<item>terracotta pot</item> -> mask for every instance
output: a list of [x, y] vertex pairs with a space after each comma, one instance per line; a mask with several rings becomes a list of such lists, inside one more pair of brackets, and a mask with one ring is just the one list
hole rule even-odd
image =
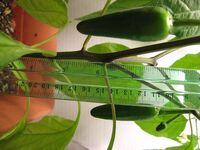
[[[51, 27], [42, 23], [41, 23], [33, 18], [27, 14], [21, 9], [17, 7], [14, 9], [15, 19], [15, 33], [16, 39], [28, 45], [32, 45], [41, 41], [48, 37], [58, 31], [57, 30], [57, 29]], [[0, 133], [4, 132], [15, 126], [22, 116], [23, 116], [26, 109], [26, 98], [22, 97], [1, 96], [0, 101]], [[52, 110], [54, 105], [54, 101], [52, 100], [31, 98], [30, 110], [29, 119], [30, 121], [36, 119], [37, 119], [48, 114]], [[58, 40], [54, 39], [40, 47], [43, 48], [55, 51], [56, 49], [56, 45], [57, 41]], [[44, 78], [32, 76], [28, 76], [28, 78], [34, 79], [33, 78], [37, 79], [39, 78], [43, 80], [49, 80], [48, 78], [42, 79]]]

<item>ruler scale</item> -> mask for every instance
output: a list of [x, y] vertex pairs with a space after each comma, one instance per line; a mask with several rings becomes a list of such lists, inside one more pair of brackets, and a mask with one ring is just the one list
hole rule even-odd
[[[54, 80], [48, 81], [36, 81], [32, 80], [28, 81], [14, 78], [6, 81], [4, 87], [0, 91], [1, 95], [25, 96], [54, 99], [69, 100], [75, 100], [73, 94], [73, 90], [75, 91], [80, 101], [100, 103], [109, 103], [109, 97], [105, 83], [104, 68], [104, 64], [77, 60], [54, 59], [36, 58], [31, 58], [25, 57], [20, 60], [27, 65], [25, 68], [14, 68], [10, 65], [4, 69], [17, 72], [24, 72], [28, 74], [37, 74], [37, 75], [50, 77]], [[142, 66], [130, 64], [117, 64], [118, 68], [112, 63], [106, 63], [109, 79], [115, 104], [132, 105], [145, 105], [150, 104], [156, 106], [163, 106], [169, 104], [175, 108], [180, 108], [173, 101], [173, 100], [182, 105], [186, 106], [185, 110], [189, 108], [194, 109], [200, 109], [194, 106], [195, 102], [200, 103], [200, 70], [186, 69], [176, 69], [146, 66]], [[65, 76], [69, 78], [72, 82], [72, 85], [63, 81]], [[24, 92], [25, 87], [28, 87], [28, 92]], [[190, 102], [191, 97], [195, 101]], [[20, 61], [16, 61], [17, 63], [21, 63]], [[129, 71], [129, 74], [125, 73]]]
[[[115, 78], [113, 77], [120, 78], [125, 78], [139, 80], [144, 80], [154, 82], [160, 82], [173, 84], [174, 83], [179, 84], [177, 83], [184, 84], [191, 84], [200, 85], [200, 70], [188, 69], [180, 69], [166, 68], [149, 66], [133, 65], [134, 64], [119, 65], [126, 69], [140, 76], [139, 78], [135, 78], [122, 72], [121, 71], [116, 69], [117, 68], [111, 64], [113, 63], [108, 64], [108, 73], [110, 77]], [[10, 70], [20, 71], [31, 72], [36, 72], [45, 73], [52, 72], [61, 74], [62, 73], [68, 75], [78, 75], [82, 76], [86, 75], [89, 76], [104, 77], [103, 63], [98, 63], [82, 61], [65, 60], [59, 59], [55, 60], [51, 59], [51, 60], [47, 59], [37, 58], [22, 58], [21, 60], [26, 64], [26, 68], [20, 69], [12, 68], [12, 66], [8, 66], [7, 69]], [[165, 72], [169, 79], [166, 79], [161, 72]], [[54, 65], [55, 61], [61, 68], [56, 68]], [[183, 77], [189, 74], [189, 78], [185, 78]], [[143, 73], [145, 70], [145, 74]]]
[[[65, 100], [75, 100], [73, 96], [73, 92], [72, 88], [77, 93], [77, 97], [83, 100], [80, 101], [90, 102], [103, 103], [109, 103], [108, 95], [106, 86], [90, 85], [69, 84], [65, 83], [66, 84], [60, 83], [39, 82], [33, 81], [27, 81], [19, 80], [14, 83], [12, 83], [12, 86], [8, 86], [7, 89], [4, 89], [4, 94], [12, 95], [17, 96], [28, 96], [42, 98], [58, 99]], [[159, 90], [147, 89], [143, 88], [139, 89], [135, 88], [117, 87], [111, 87], [115, 105], [116, 104], [134, 105], [137, 104], [150, 104], [158, 106], [162, 106], [162, 104], [167, 102], [169, 100], [165, 99], [167, 98], [161, 97], [161, 93], [163, 93], [171, 97], [173, 97], [177, 96], [180, 98], [187, 100], [189, 96], [196, 96], [200, 97], [200, 93], [182, 92], [165, 91]], [[20, 87], [22, 86], [28, 86], [29, 88], [30, 93], [25, 93]], [[63, 92], [68, 94], [67, 95], [63, 94]]]

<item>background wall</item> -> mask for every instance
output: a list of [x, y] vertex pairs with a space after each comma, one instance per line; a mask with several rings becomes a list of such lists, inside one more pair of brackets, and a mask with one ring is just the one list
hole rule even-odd
[[[81, 150], [81, 148], [74, 148], [77, 142], [83, 145], [91, 150], [105, 150], [107, 147], [110, 139], [112, 128], [112, 121], [106, 121], [98, 119], [92, 118], [90, 115], [90, 110], [98, 104], [82, 103], [81, 106], [82, 109], [80, 122], [78, 128], [74, 137], [75, 144], [71, 145], [70, 149], [77, 150], [75, 149]], [[155, 149], [159, 149], [171, 146], [179, 145], [175, 142], [164, 138], [157, 138], [145, 133], [137, 126], [132, 122], [117, 122], [117, 133], [115, 142], [114, 147], [115, 150], [130, 150]], [[59, 37], [59, 51], [74, 50], [79, 50], [82, 46], [85, 36], [80, 34], [76, 30], [76, 26], [77, 22], [73, 19], [87, 14], [94, 11], [102, 8], [105, 3], [105, 0], [69, 0], [69, 14], [71, 22], [65, 30]], [[56, 101], [56, 106], [52, 114], [61, 115], [61, 116], [74, 119], [76, 117], [77, 109], [77, 104], [74, 102]], [[177, 59], [183, 56], [188, 52], [193, 53], [199, 52], [199, 47], [195, 46], [196, 47], [189, 47], [175, 52], [165, 57], [159, 61], [159, 66], [168, 66], [174, 62]], [[89, 46], [99, 43], [108, 42], [115, 42], [122, 43], [130, 47], [135, 47], [143, 45], [145, 44], [143, 43], [133, 42], [135, 41], [124, 40], [118, 39], [93, 37], [89, 44]], [[190, 133], [189, 132], [189, 127], [186, 132]], [[149, 45], [151, 43], [144, 43]], [[150, 56], [149, 54], [145, 56]]]

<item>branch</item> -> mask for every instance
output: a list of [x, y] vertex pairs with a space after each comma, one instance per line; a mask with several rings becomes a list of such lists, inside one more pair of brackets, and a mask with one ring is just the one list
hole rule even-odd
[[[194, 44], [200, 43], [200, 36], [196, 36], [198, 37], [193, 37], [191, 38], [174, 41], [172, 41], [164, 43], [157, 44], [141, 47], [135, 48], [117, 52], [111, 53], [107, 53], [101, 54], [93, 53], [86, 51], [74, 51], [62, 52], [58, 52], [57, 56], [55, 57], [49, 57], [49, 59], [82, 59], [91, 61], [110, 62], [117, 59], [126, 57], [130, 56], [134, 56], [142, 54], [156, 52], [161, 51], [165, 49], [174, 48], [185, 46], [188, 46]], [[30, 54], [28, 55], [23, 56], [26, 57], [31, 57], [44, 58], [48, 58], [39, 54]]]

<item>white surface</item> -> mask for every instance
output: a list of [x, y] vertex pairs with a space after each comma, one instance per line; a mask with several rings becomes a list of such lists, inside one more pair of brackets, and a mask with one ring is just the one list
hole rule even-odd
[[[93, 118], [90, 115], [90, 110], [98, 104], [82, 103], [81, 106], [81, 117], [79, 125], [75, 135], [73, 139], [86, 147], [91, 150], [105, 150], [107, 147], [110, 139], [112, 128], [112, 121], [106, 121]], [[137, 126], [132, 122], [118, 122], [117, 124], [116, 139], [114, 145], [114, 150], [128, 150], [157, 149], [172, 146], [179, 145], [175, 142], [167, 139], [154, 137], [145, 133]], [[77, 22], [73, 19], [78, 17], [102, 8], [106, 0], [73, 0], [69, 2], [70, 19], [72, 22], [66, 29], [59, 37], [59, 50], [76, 50], [80, 49], [85, 38], [86, 37], [77, 32], [75, 27]], [[69, 118], [75, 118], [77, 106], [75, 102], [56, 101], [56, 106], [54, 110], [53, 114], [60, 115]], [[194, 47], [186, 50], [180, 50], [173, 53], [167, 56], [163, 59], [159, 61], [159, 66], [169, 66], [175, 60], [183, 56], [188, 52], [192, 52], [194, 53], [199, 52], [199, 47]], [[142, 45], [139, 43], [127, 40], [123, 40], [108, 38], [94, 38], [90, 41], [89, 46], [99, 43], [108, 42], [114, 42], [123, 43], [128, 46], [131, 47]], [[72, 150], [81, 149], [71, 146], [71, 147]], [[189, 129], [186, 131], [189, 132]]]

